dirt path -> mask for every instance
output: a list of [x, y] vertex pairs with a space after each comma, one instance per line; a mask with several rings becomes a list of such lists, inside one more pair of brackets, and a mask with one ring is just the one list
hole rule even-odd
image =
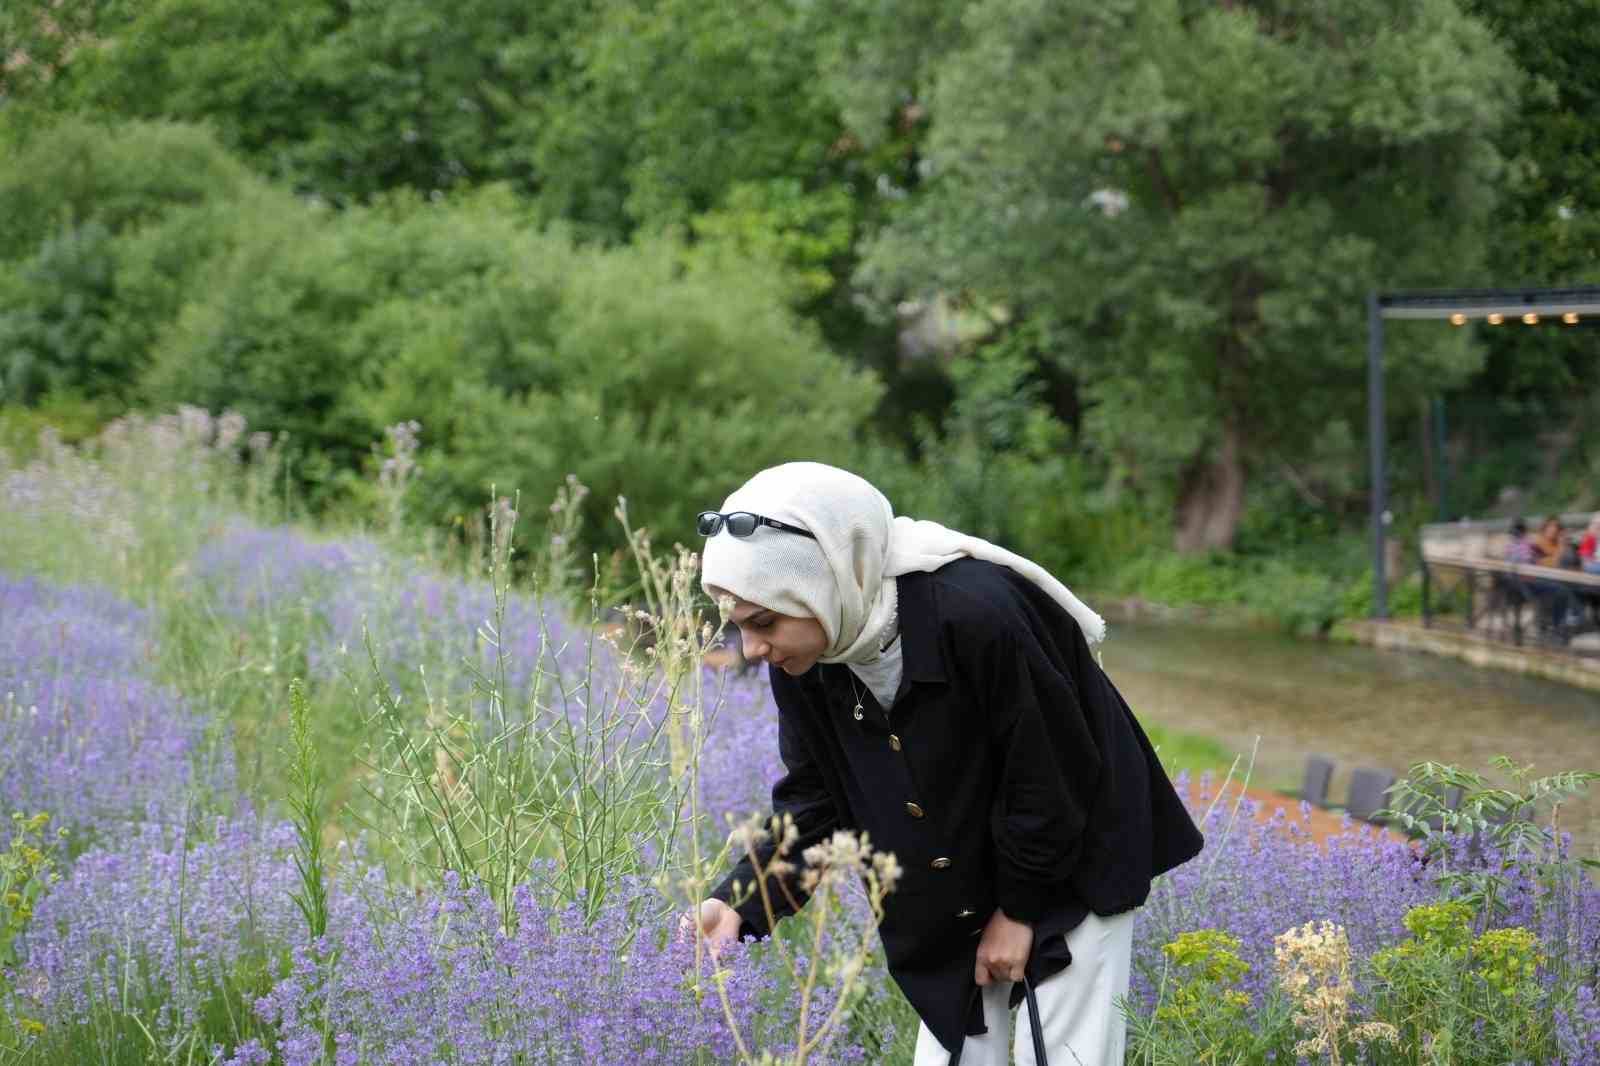
[[[1253, 786], [1244, 788], [1244, 795], [1256, 804], [1255, 821], [1265, 823], [1280, 809], [1286, 814], [1287, 824], [1295, 824], [1312, 840], [1321, 843], [1333, 836], [1360, 828], [1363, 823], [1353, 821], [1347, 826], [1343, 813], [1315, 807], [1311, 808], [1308, 816], [1302, 817], [1300, 800], [1296, 797]], [[1235, 783], [1227, 786], [1218, 802], [1229, 804], [1236, 802], [1240, 787]], [[1400, 842], [1406, 839], [1405, 835], [1389, 830], [1382, 830], [1387, 835]]]

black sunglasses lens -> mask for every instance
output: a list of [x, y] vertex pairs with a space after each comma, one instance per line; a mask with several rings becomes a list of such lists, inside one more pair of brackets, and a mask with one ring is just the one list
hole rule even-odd
[[697, 519], [698, 533], [702, 536], [714, 536], [721, 528], [723, 520], [719, 513], [707, 511], [700, 514]]
[[749, 537], [754, 533], [758, 525], [758, 516], [748, 512], [739, 512], [727, 516], [727, 527], [730, 534], [736, 537]]

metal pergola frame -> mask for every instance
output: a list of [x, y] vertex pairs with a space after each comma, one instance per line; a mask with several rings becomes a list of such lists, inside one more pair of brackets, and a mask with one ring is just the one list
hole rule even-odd
[[1600, 286], [1547, 287], [1371, 292], [1368, 297], [1368, 377], [1369, 449], [1374, 578], [1373, 617], [1380, 620], [1388, 618], [1385, 548], [1386, 530], [1392, 517], [1388, 509], [1383, 361], [1385, 320], [1439, 320], [1462, 326], [1479, 321], [1514, 328], [1519, 325], [1553, 324], [1556, 329], [1600, 319]]

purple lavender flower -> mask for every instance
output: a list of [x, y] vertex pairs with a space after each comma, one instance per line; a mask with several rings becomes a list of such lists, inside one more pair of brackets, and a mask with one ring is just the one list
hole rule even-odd
[[[707, 742], [698, 767], [700, 811], [710, 817], [717, 837], [726, 836], [725, 814], [741, 819], [750, 813], [769, 809], [771, 786], [783, 773], [777, 746], [777, 711], [765, 678], [753, 673], [728, 679], [714, 719], [709, 724]], [[716, 691], [716, 679], [707, 679], [706, 691]]]
[[204, 834], [149, 823], [121, 835], [113, 845], [93, 848], [77, 859], [64, 879], [40, 903], [24, 941], [27, 957], [15, 984], [31, 1016], [62, 1023], [85, 1022], [96, 1009], [116, 1011], [127, 1000], [138, 1010], [158, 1002], [166, 1025], [182, 1029], [194, 1025], [208, 993], [248, 961], [256, 962], [293, 941], [301, 921], [288, 893], [297, 881], [291, 856], [293, 830], [287, 825], [262, 825], [249, 818], [201, 825]]
[[259, 528], [241, 522], [230, 525], [221, 535], [204, 545], [191, 563], [192, 573], [213, 597], [213, 602], [231, 618], [242, 621], [253, 612], [267, 612], [300, 606], [304, 597], [334, 599], [358, 567], [369, 565], [381, 554], [375, 542], [360, 538], [324, 541], [312, 540], [289, 528]]
[[[1200, 856], [1160, 879], [1137, 919], [1133, 998], [1152, 1007], [1162, 968], [1160, 947], [1185, 931], [1219, 928], [1242, 941], [1240, 955], [1251, 967], [1244, 986], [1253, 997], [1267, 997], [1273, 990], [1273, 942], [1278, 933], [1310, 921], [1330, 920], [1345, 927], [1355, 956], [1364, 957], [1406, 935], [1401, 921], [1408, 908], [1435, 899], [1436, 892], [1411, 846], [1367, 828], [1354, 828], [1317, 846], [1285, 816], [1258, 823], [1252, 801], [1242, 798], [1236, 819], [1229, 804], [1218, 804], [1202, 822], [1208, 845]], [[1211, 797], [1209, 777], [1193, 792], [1183, 777], [1177, 782], [1199, 817]]]
[[[671, 937], [667, 903], [640, 881], [620, 877], [604, 896], [556, 903], [550, 869], [531, 869], [512, 895], [510, 918], [482, 887], [452, 880], [415, 888], [348, 854], [335, 868], [327, 937], [312, 943], [289, 895], [296, 885], [291, 829], [245, 819], [192, 822], [193, 796], [233, 790], [229, 766], [203, 764], [203, 729], [178, 694], [150, 680], [155, 628], [149, 613], [105, 593], [0, 576], [0, 693], [13, 693], [0, 716], [0, 801], [94, 831], [99, 838], [44, 900], [22, 942], [27, 961], [14, 977], [18, 1005], [63, 1026], [118, 1007], [128, 992], [166, 1034], [194, 1024], [205, 998], [241, 969], [267, 970], [269, 987], [237, 1045], [215, 1048], [215, 1060], [238, 1066], [344, 1063], [664, 1062], [734, 1058], [733, 1040], [709, 985], [696, 997], [692, 946]], [[627, 684], [620, 655], [534, 597], [512, 593], [495, 632], [496, 597], [488, 583], [432, 574], [362, 538], [315, 541], [291, 530], [232, 525], [191, 562], [192, 592], [211, 597], [225, 623], [249, 627], [294, 612], [308, 619], [306, 661], [318, 678], [365, 672], [361, 633], [371, 631], [386, 682], [409, 694], [425, 664], [432, 692], [481, 717], [489, 710], [472, 674], [505, 672], [508, 715], [555, 714], [580, 724]], [[1161, 973], [1159, 947], [1183, 931], [1213, 927], [1237, 935], [1250, 968], [1244, 989], [1259, 1002], [1272, 995], [1273, 937], [1310, 920], [1342, 924], [1358, 960], [1401, 940], [1406, 910], [1440, 897], [1434, 873], [1407, 844], [1357, 828], [1315, 847], [1288, 813], [1258, 824], [1248, 804], [1230, 828], [1225, 809], [1206, 817], [1207, 851], [1160, 881], [1138, 919], [1133, 1003], [1148, 1011]], [[1528, 927], [1567, 968], [1543, 972], [1557, 1066], [1599, 1066], [1600, 1021], [1592, 960], [1600, 954], [1600, 890], [1588, 879], [1553, 885], [1512, 864], [1503, 922]], [[780, 770], [772, 695], [759, 674], [728, 678], [698, 766], [698, 801], [710, 843], [722, 837], [721, 815], [761, 810]], [[792, 1039], [794, 1000], [772, 945], [745, 944], [718, 960], [741, 1032], [758, 1046], [779, 1051]], [[659, 701], [643, 709], [612, 755], [645, 768], [667, 789]], [[186, 416], [163, 425], [176, 438], [228, 437], [231, 445], [243, 430]], [[890, 986], [880, 961], [862, 978], [869, 998], [880, 1006]], [[1451, 863], [1497, 864], [1501, 856], [1459, 841]], [[857, 897], [845, 898], [846, 936], [871, 924]], [[558, 680], [535, 709], [527, 698], [536, 670]], [[862, 1061], [865, 1047], [842, 1041], [831, 1060]], [[1210, 784], [1203, 781], [1190, 800], [1203, 809]]]
[[137, 819], [177, 821], [195, 791], [232, 789], [231, 754], [204, 744], [205, 724], [187, 709], [179, 695], [140, 676], [155, 647], [150, 616], [144, 611], [99, 590], [59, 586], [0, 574], [0, 810], [51, 811], [56, 825], [108, 834]]
[[[339, 1033], [353, 1060], [420, 1066], [444, 1059], [459, 1064], [633, 1062], [678, 1064], [706, 1051], [713, 1061], [731, 1060], [735, 1051], [713, 991], [698, 1003], [693, 993], [693, 946], [662, 932], [659, 896], [636, 881], [616, 887], [594, 920], [587, 922], [579, 905], [554, 908], [540, 902], [526, 884], [516, 892], [514, 928], [506, 929], [488, 895], [448, 879], [442, 890], [407, 899], [393, 894], [374, 870], [336, 892], [329, 936], [322, 943], [297, 945], [289, 969], [256, 1008], [278, 1033], [276, 1048], [286, 1066], [310, 1066], [323, 1052], [325, 1032]], [[750, 945], [731, 947], [718, 961], [733, 1009], [762, 1047], [778, 1047], [794, 1006], [762, 1002], [775, 987], [769, 970], [776, 954]], [[827, 1010], [830, 993], [824, 988], [817, 1006]]]
[[1593, 983], [1578, 985], [1571, 1005], [1556, 1006], [1554, 1013], [1554, 1037], [1561, 1057], [1553, 1062], [1551, 1066], [1600, 1066], [1600, 995]]

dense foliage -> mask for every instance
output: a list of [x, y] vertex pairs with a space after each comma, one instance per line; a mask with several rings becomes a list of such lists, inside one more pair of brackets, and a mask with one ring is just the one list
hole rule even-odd
[[[18, 230], [13, 248], [38, 244], [38, 252], [0, 266], [0, 336], [10, 342], [6, 392], [26, 402], [53, 391], [163, 403], [197, 400], [288, 435], [299, 487], [316, 506], [362, 498], [359, 478], [383, 425], [419, 419], [427, 445], [420, 516], [440, 525], [477, 508], [493, 486], [545, 493], [574, 473], [609, 501], [626, 494], [670, 529], [686, 529], [693, 511], [732, 488], [730, 466], [757, 467], [798, 453], [842, 459], [880, 392], [872, 377], [837, 360], [790, 307], [795, 282], [781, 268], [725, 245], [687, 245], [667, 237], [602, 251], [534, 227], [513, 196], [493, 189], [434, 205], [403, 192], [339, 213], [297, 200], [251, 178], [202, 132], [189, 127], [134, 125], [109, 130], [71, 122], [33, 139], [21, 170], [0, 191], [0, 211]], [[90, 152], [91, 141], [113, 136], [111, 153]], [[233, 186], [207, 179], [205, 166], [227, 175]], [[772, 401], [804, 394], [813, 408]]]
[[[519, 256], [582, 262], [617, 288], [620, 309], [686, 262], [695, 277], [652, 310], [621, 314], [607, 351], [706, 329], [712, 292], [726, 321], [702, 351], [724, 389], [747, 377], [758, 349], [809, 366], [820, 344], [882, 383], [829, 368], [838, 391], [804, 392], [816, 430], [751, 453], [739, 432], [698, 436], [723, 458], [830, 454], [901, 486], [902, 509], [987, 528], [1107, 586], [1172, 596], [1106, 555], [1178, 550], [1191, 566], [1279, 572], [1341, 589], [1357, 579], [1365, 481], [1361, 301], [1368, 287], [1593, 280], [1600, 163], [1592, 40], [1600, 0], [1436, 0], [1407, 6], [1286, 2], [1035, 3], [1030, 0], [746, 0], [427, 4], [297, 0], [266, 10], [215, 0], [59, 4], [17, 0], [0, 21], [0, 390], [11, 425], [55, 420], [75, 432], [142, 402], [231, 403], [294, 437], [290, 480], [313, 507], [364, 506], [357, 475], [376, 426], [417, 417], [430, 453], [421, 494], [431, 519], [447, 522], [498, 484], [542, 495], [567, 470], [611, 491], [579, 411], [620, 403], [599, 444], [627, 456], [671, 455], [684, 413], [622, 412], [639, 394], [616, 388], [541, 412], [524, 353], [508, 357], [509, 383], [467, 358], [444, 388], [437, 355], [467, 337], [485, 359], [553, 340], [501, 286]], [[1585, 509], [1597, 502], [1592, 329], [1395, 329], [1390, 374], [1396, 531], [1445, 514]], [[690, 389], [680, 354], [631, 364], [653, 396]], [[1032, 411], [973, 431], [1007, 381]], [[486, 427], [502, 424], [526, 453], [484, 458]], [[999, 530], [987, 501], [1048, 500]], [[782, 304], [795, 321], [742, 333]], [[756, 375], [746, 399], [797, 379]], [[705, 421], [725, 428], [742, 399], [730, 398]], [[722, 480], [690, 479], [713, 503]]]

